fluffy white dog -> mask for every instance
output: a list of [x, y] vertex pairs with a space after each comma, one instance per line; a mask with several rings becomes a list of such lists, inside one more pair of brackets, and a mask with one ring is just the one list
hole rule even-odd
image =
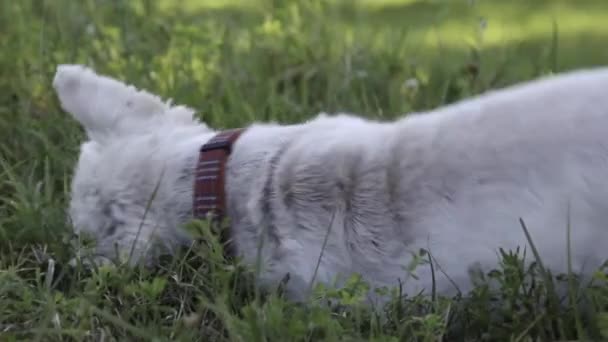
[[[311, 282], [331, 283], [357, 272], [373, 286], [395, 286], [401, 281], [407, 294], [432, 289], [433, 273], [428, 265], [415, 270], [418, 279], [410, 278], [406, 269], [420, 249], [427, 249], [434, 259], [436, 290], [443, 295], [470, 289], [469, 272], [473, 266], [486, 270], [499, 262], [497, 249], [531, 248], [519, 221], [523, 219], [546, 267], [556, 273], [568, 271], [567, 247], [570, 241], [572, 271], [590, 275], [608, 256], [608, 67], [563, 74], [489, 93], [430, 112], [413, 114], [393, 122], [375, 122], [348, 115], [321, 116], [299, 125], [255, 124], [247, 128], [234, 145], [226, 166], [226, 204], [234, 250], [246, 263], [253, 264], [260, 258], [262, 266], [259, 282], [263, 286], [276, 286], [288, 273], [287, 295], [294, 300], [306, 298]], [[201, 146], [217, 133], [194, 118], [192, 109], [163, 102], [153, 95], [76, 65], [59, 65], [53, 84], [64, 109], [85, 127], [89, 140], [83, 143], [72, 186], [70, 213], [76, 231], [90, 233], [97, 240], [97, 257], [114, 259], [116, 244], [120, 253], [134, 252], [135, 261], [153, 262], [160, 247], [172, 249], [191, 240], [181, 226], [192, 218], [194, 174]]]

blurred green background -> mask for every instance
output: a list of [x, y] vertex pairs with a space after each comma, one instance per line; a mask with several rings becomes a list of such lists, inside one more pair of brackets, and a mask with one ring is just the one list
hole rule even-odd
[[[346, 111], [386, 120], [412, 112], [430, 109], [492, 89], [562, 71], [608, 64], [608, 0], [281, 0], [222, 1], [118, 0], [0, 0], [0, 273], [0, 341], [7, 330], [13, 336], [69, 336], [145, 336], [149, 332], [168, 336], [215, 336], [215, 319], [202, 328], [203, 335], [180, 328], [183, 307], [193, 309], [195, 300], [228, 286], [222, 271], [190, 270], [198, 285], [188, 287], [169, 278], [143, 278], [127, 272], [85, 276], [73, 272], [52, 286], [43, 282], [49, 257], [61, 264], [73, 256], [65, 210], [72, 171], [83, 136], [81, 128], [60, 108], [50, 83], [58, 63], [79, 63], [197, 109], [199, 117], [215, 128], [243, 126], [254, 121], [298, 122], [324, 112]], [[450, 302], [440, 309], [436, 301], [418, 318], [417, 305], [407, 308], [399, 319], [380, 326], [359, 321], [322, 310], [309, 313], [283, 303], [259, 304], [250, 300], [246, 310], [237, 305], [230, 315], [220, 315], [231, 331], [241, 331], [244, 336], [292, 336], [296, 330], [311, 338], [311, 331], [362, 338], [366, 336], [423, 336], [433, 341], [444, 333], [443, 317], [451, 310]], [[576, 336], [575, 315], [563, 316], [559, 311], [533, 312], [518, 309], [538, 299], [506, 289], [510, 302], [498, 316], [487, 312], [494, 300], [481, 291], [475, 309], [461, 318], [462, 328], [456, 335], [477, 338], [492, 336], [506, 340], [527, 337]], [[138, 297], [149, 287], [163, 289], [167, 279], [171, 287], [161, 300]], [[593, 322], [608, 328], [608, 314]], [[63, 323], [58, 328], [55, 317]]]

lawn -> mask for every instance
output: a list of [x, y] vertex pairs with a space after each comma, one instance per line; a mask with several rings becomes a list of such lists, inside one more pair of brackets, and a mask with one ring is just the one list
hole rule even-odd
[[[334, 340], [413, 341], [460, 340], [512, 341], [608, 339], [608, 288], [591, 284], [565, 298], [556, 298], [552, 288], [577, 281], [571, 276], [545, 274], [538, 266], [522, 266], [523, 251], [497, 251], [497, 269], [482, 276], [474, 293], [462, 298], [444, 298], [425, 295], [395, 299], [379, 316], [360, 302], [365, 285], [355, 279], [344, 289], [318, 289], [318, 298], [305, 306], [287, 302], [277, 293], [261, 293], [252, 286], [252, 273], [223, 259], [213, 239], [166, 261], [157, 269], [102, 268], [90, 270], [65, 265], [75, 252], [75, 241], [65, 216], [71, 173], [84, 132], [60, 109], [50, 84], [57, 63], [80, 63], [196, 108], [204, 121], [217, 128], [242, 126], [257, 120], [290, 123], [310, 118], [318, 112], [350, 111], [363, 116], [387, 119], [449, 103], [492, 89], [556, 72], [608, 63], [608, 0], [336, 0], [173, 1], [169, 0], [0, 0], [0, 252], [0, 340], [58, 340], [303, 341]], [[330, 297], [342, 305], [331, 309], [321, 303]], [[491, 280], [500, 285], [493, 291], [486, 284]]]

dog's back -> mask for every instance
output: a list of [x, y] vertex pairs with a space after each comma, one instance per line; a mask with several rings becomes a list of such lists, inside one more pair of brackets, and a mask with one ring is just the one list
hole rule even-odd
[[[247, 210], [233, 212], [237, 218], [235, 232], [243, 253], [253, 258], [255, 249], [252, 242], [259, 232], [255, 225], [263, 222], [277, 240], [293, 246], [275, 259], [270, 252], [266, 264], [278, 266], [269, 269], [269, 282], [287, 272], [327, 282], [340, 273], [358, 272], [377, 285], [395, 284], [396, 278], [409, 278], [404, 269], [420, 249], [428, 249], [442, 272], [435, 274], [439, 291], [453, 291], [449, 276], [463, 291], [469, 288], [469, 269], [474, 266], [491, 267], [498, 262], [498, 248], [530, 250], [519, 219], [525, 222], [546, 264], [557, 272], [567, 270], [567, 226], [571, 225], [572, 265], [574, 271], [592, 271], [608, 257], [603, 247], [608, 241], [608, 186], [604, 179], [608, 169], [608, 68], [567, 74], [493, 92], [434, 111], [412, 115], [393, 123], [368, 122], [351, 116], [322, 117], [294, 130], [273, 156], [272, 166], [261, 161], [259, 172], [242, 167], [256, 149], [272, 148], [255, 143], [275, 127], [261, 127], [244, 135], [232, 161], [235, 172], [231, 188], [243, 198], [254, 198], [265, 190], [270, 211], [259, 220], [247, 219]], [[405, 287], [411, 293], [431, 288], [433, 280], [430, 268], [422, 267], [416, 271], [419, 280], [409, 279]], [[265, 187], [235, 190], [260, 178], [269, 180]], [[324, 245], [325, 249], [318, 269], [316, 263]], [[306, 289], [296, 287], [292, 291], [298, 293]]]

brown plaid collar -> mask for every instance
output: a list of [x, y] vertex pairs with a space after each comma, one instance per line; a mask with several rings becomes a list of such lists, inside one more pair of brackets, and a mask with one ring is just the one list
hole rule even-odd
[[195, 219], [206, 219], [219, 220], [223, 219], [226, 214], [226, 196], [225, 192], [226, 168], [226, 164], [234, 143], [245, 129], [234, 129], [220, 132], [202, 146], [200, 150], [198, 163], [196, 168], [194, 186], [193, 213]]

